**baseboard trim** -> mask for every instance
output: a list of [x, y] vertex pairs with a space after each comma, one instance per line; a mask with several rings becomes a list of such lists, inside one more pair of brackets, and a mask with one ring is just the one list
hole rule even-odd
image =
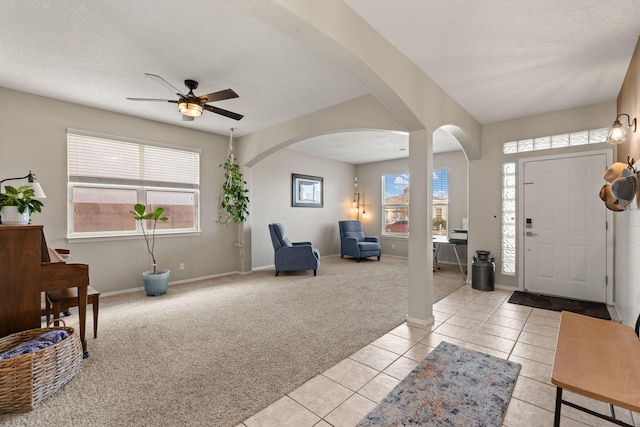
[[433, 316], [426, 320], [416, 318], [408, 316], [406, 318], [406, 322], [412, 324], [425, 327], [426, 326], [431, 326], [434, 324], [435, 320]]
[[[237, 274], [242, 275], [251, 274], [251, 272], [246, 272], [235, 271], [231, 272], [217, 274], [205, 276], [195, 277], [181, 280], [173, 281], [169, 281], [169, 286], [185, 283], [189, 283], [204, 280], [221, 277], [233, 275]], [[101, 296], [110, 296], [114, 295], [125, 294], [139, 291], [144, 290], [144, 287], [136, 287], [127, 289], [109, 292], [105, 292], [101, 293]]]

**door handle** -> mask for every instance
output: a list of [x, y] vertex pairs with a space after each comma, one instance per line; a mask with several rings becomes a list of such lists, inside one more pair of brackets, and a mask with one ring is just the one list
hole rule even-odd
[[526, 237], [531, 237], [539, 235], [537, 233], [527, 232], [526, 233]]

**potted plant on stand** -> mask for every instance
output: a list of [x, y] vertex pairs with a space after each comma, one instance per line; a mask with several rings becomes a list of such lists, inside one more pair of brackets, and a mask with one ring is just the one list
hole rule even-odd
[[35, 192], [33, 188], [28, 185], [24, 185], [16, 188], [5, 184], [5, 192], [0, 194], [0, 212], [3, 225], [27, 225], [29, 222], [30, 214], [34, 212], [40, 212], [43, 205], [39, 200], [33, 199]]
[[[146, 212], [146, 206], [142, 204], [134, 204], [134, 211], [129, 211], [133, 214], [136, 221], [140, 221], [142, 232], [146, 243], [147, 249], [152, 261], [152, 267], [150, 271], [143, 272], [143, 279], [145, 291], [148, 296], [156, 296], [165, 294], [168, 288], [170, 270], [161, 270], [157, 269], [157, 265], [154, 253], [155, 249], [155, 232], [158, 221], [167, 221], [169, 217], [163, 216], [164, 209], [160, 206], [154, 211], [150, 212]], [[149, 226], [145, 228], [146, 221], [151, 221], [151, 229], [149, 232]]]

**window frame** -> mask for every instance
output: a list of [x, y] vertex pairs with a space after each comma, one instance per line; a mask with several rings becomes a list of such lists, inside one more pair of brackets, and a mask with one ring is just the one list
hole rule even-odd
[[[448, 194], [450, 182], [449, 183], [450, 171], [449, 167], [442, 166], [444, 167], [436, 167], [432, 169], [432, 174], [436, 175], [436, 171], [446, 170], [446, 179], [447, 197], [446, 202], [441, 199], [436, 200], [434, 196], [435, 191], [434, 184], [436, 179], [432, 179], [432, 188], [431, 192], [432, 200], [432, 231], [433, 235], [448, 235], [450, 229], [449, 226], [449, 199]], [[444, 234], [440, 233], [437, 234], [433, 228], [433, 221], [436, 217], [436, 209], [439, 207], [443, 207], [445, 223], [446, 225], [444, 230]]]
[[[67, 148], [68, 152], [67, 175], [67, 240], [116, 240], [136, 237], [141, 234], [141, 224], [130, 216], [135, 225], [135, 229], [118, 231], [86, 231], [78, 232], [74, 230], [75, 207], [74, 202], [74, 188], [93, 188], [123, 190], [136, 190], [136, 203], [141, 203], [147, 205], [147, 193], [159, 191], [164, 192], [192, 194], [193, 200], [193, 227], [185, 228], [157, 229], [155, 233], [159, 236], [166, 235], [182, 235], [197, 234], [201, 233], [200, 220], [200, 176], [201, 150], [188, 147], [170, 145], [153, 142], [71, 129], [67, 129]], [[71, 137], [77, 138], [85, 137], [104, 140], [106, 144], [111, 141], [117, 144], [121, 143], [136, 144], [141, 151], [147, 146], [155, 150], [164, 148], [170, 150], [181, 151], [185, 153], [195, 153], [195, 160], [192, 183], [147, 181], [143, 179], [125, 179], [116, 177], [94, 176], [90, 174], [79, 176], [71, 174], [69, 151]], [[139, 159], [137, 167], [143, 167]]]
[[[386, 192], [385, 185], [387, 176], [402, 175], [406, 176], [408, 182], [407, 187], [410, 187], [410, 176], [409, 172], [397, 172], [393, 173], [386, 173], [381, 175], [381, 202], [381, 234], [386, 237], [401, 238], [408, 238], [410, 226], [410, 219], [409, 215], [410, 199], [405, 203], [386, 203]], [[437, 203], [434, 194], [435, 191], [432, 179], [431, 191], [432, 205], [432, 222], [436, 218], [435, 213], [437, 208], [443, 208], [446, 225], [443, 235], [448, 235], [449, 229], [449, 202], [448, 191], [450, 183], [449, 181], [450, 171], [449, 167], [443, 166], [432, 169], [432, 174], [442, 170], [446, 170], [446, 181], [447, 195], [446, 202], [439, 198]], [[386, 211], [388, 207], [393, 207], [406, 208], [407, 213], [406, 216], [408, 224], [406, 232], [393, 232], [387, 231]]]
[[[410, 224], [409, 215], [410, 199], [405, 203], [386, 203], [386, 190], [385, 186], [386, 182], [386, 177], [393, 176], [406, 176], [408, 181], [407, 188], [410, 188], [410, 176], [409, 172], [394, 172], [392, 173], [386, 173], [381, 175], [381, 201], [382, 199], [381, 208], [381, 234], [386, 237], [403, 238], [408, 238], [408, 231]], [[395, 232], [387, 231], [387, 226], [386, 213], [388, 207], [395, 207], [401, 209], [406, 209], [407, 232]]]

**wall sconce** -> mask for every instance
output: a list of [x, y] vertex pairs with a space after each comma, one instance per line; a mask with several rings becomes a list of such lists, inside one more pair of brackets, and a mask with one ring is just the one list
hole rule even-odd
[[356, 215], [356, 219], [359, 220], [360, 210], [360, 193], [356, 192], [355, 194], [354, 192], [353, 203], [353, 207], [355, 211]]
[[27, 176], [22, 177], [10, 178], [0, 180], [0, 192], [2, 189], [2, 184], [6, 181], [26, 179], [29, 181], [27, 185], [33, 189], [35, 194], [34, 194], [33, 198], [38, 199], [42, 199], [47, 198], [40, 184], [35, 181], [35, 176], [30, 170]]
[[355, 194], [354, 192], [353, 205], [356, 215], [356, 219], [359, 220], [360, 218], [360, 214], [362, 211], [362, 215], [363, 219], [367, 215], [366, 210], [366, 206], [364, 203], [364, 192], [362, 195], [362, 200], [360, 193], [356, 192]]
[[628, 127], [632, 128], [633, 132], [636, 132], [637, 124], [637, 119], [635, 118], [631, 122], [629, 114], [623, 113], [618, 115], [616, 119], [612, 125], [609, 130], [607, 141], [608, 143], [616, 145], [626, 142], [628, 138], [626, 131], [624, 129], [622, 123], [618, 120], [622, 116], [626, 116], [628, 121]]

